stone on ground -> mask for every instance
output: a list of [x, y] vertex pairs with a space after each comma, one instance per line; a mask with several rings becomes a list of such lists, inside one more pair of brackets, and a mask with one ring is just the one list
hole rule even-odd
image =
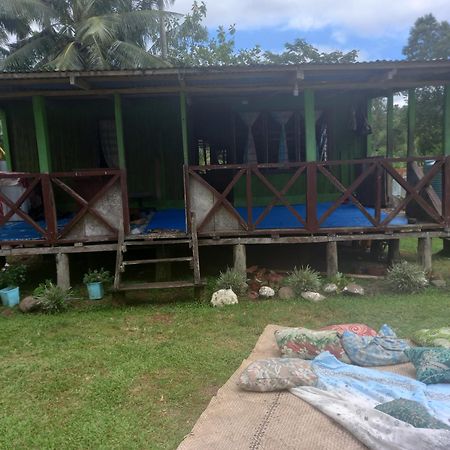
[[275, 296], [275, 290], [268, 286], [262, 286], [259, 290], [259, 296], [265, 298], [270, 298]]
[[446, 281], [441, 279], [434, 279], [433, 281], [432, 279], [430, 283], [434, 286], [440, 288], [445, 288], [446, 286]]
[[39, 309], [40, 305], [39, 306], [39, 301], [35, 298], [31, 296], [28, 296], [23, 299], [20, 302], [18, 306], [19, 310], [24, 313], [27, 313], [35, 311]]
[[355, 283], [349, 283], [343, 290], [343, 291], [345, 294], [357, 296], [362, 296], [365, 294], [364, 289], [363, 287]]
[[323, 289], [325, 293], [329, 294], [333, 294], [338, 292], [338, 286], [334, 283], [328, 283], [330, 284], [326, 284]]
[[325, 300], [326, 297], [321, 294], [317, 292], [306, 291], [301, 294], [302, 298], [309, 301], [314, 302], [319, 302]]
[[238, 299], [236, 294], [234, 293], [232, 289], [220, 289], [212, 294], [211, 303], [212, 306], [217, 307], [221, 307], [223, 306], [236, 304], [238, 303]]
[[281, 287], [278, 292], [278, 297], [281, 299], [286, 299], [286, 300], [295, 298], [295, 294], [292, 288], [288, 286], [283, 286], [285, 287]]

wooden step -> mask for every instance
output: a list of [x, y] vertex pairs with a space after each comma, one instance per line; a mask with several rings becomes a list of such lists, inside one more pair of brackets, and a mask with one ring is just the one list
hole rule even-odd
[[126, 260], [122, 261], [122, 265], [124, 266], [131, 265], [150, 264], [155, 263], [178, 262], [188, 262], [192, 261], [193, 257], [175, 257], [173, 258], [165, 258], [153, 259], [131, 260]]
[[126, 240], [124, 244], [127, 246], [144, 246], [165, 245], [188, 244], [190, 244], [192, 240], [184, 238], [182, 239], [170, 239], [164, 240], [166, 239], [144, 240]]
[[[183, 281], [176, 281], [158, 282], [146, 283], [124, 284], [119, 286], [117, 290], [121, 291], [138, 290], [156, 289], [175, 288], [193, 287], [195, 286], [194, 282], [187, 280]], [[206, 284], [202, 280], [201, 285]]]

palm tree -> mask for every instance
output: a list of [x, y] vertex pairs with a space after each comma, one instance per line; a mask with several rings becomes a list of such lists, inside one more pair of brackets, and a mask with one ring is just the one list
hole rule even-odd
[[[164, 18], [173, 14], [164, 11], [163, 5], [171, 3], [158, 0], [0, 0], [0, 50], [5, 56], [1, 64], [1, 69], [10, 71], [25, 70], [67, 70], [129, 68], [143, 68], [168, 65], [165, 58], [149, 53], [147, 49], [152, 36], [164, 27]], [[9, 42], [11, 34], [16, 38], [15, 42]]]

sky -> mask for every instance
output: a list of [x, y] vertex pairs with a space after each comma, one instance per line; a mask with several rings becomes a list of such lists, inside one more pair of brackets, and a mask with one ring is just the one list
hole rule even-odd
[[[359, 61], [371, 61], [379, 59], [402, 59], [402, 48], [406, 44], [409, 32], [416, 19], [424, 14], [431, 13], [439, 20], [450, 20], [450, 0], [205, 0], [208, 11], [205, 23], [212, 32], [220, 25], [227, 26], [234, 23], [237, 29], [236, 40], [237, 48], [246, 48], [259, 44], [265, 49], [276, 51], [282, 50], [284, 42], [290, 42], [297, 38], [303, 38], [308, 42], [323, 51], [341, 50], [346, 51], [354, 49], [359, 50]], [[193, 0], [176, 0], [171, 10], [186, 14], [190, 9]]]

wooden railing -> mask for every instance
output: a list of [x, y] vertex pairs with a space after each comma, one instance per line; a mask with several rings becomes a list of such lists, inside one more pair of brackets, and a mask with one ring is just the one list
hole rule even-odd
[[[0, 243], [18, 245], [32, 242], [37, 244], [56, 245], [66, 243], [116, 240], [121, 226], [127, 232], [129, 228], [128, 202], [125, 172], [117, 169], [94, 169], [90, 170], [44, 174], [12, 172], [12, 173], [0, 172], [0, 184], [5, 184], [4, 180], [17, 180], [22, 187], [22, 192], [17, 200], [12, 200], [0, 189], [0, 202], [3, 207], [0, 216]], [[25, 225], [30, 231], [24, 236], [22, 231], [15, 232], [19, 229], [23, 230]], [[28, 201], [32, 209], [28, 212], [23, 207]], [[21, 222], [11, 220], [15, 214], [21, 219]]]
[[[310, 234], [359, 231], [382, 232], [391, 229], [447, 229], [450, 223], [450, 157], [432, 157], [406, 158], [373, 158], [345, 161], [309, 162], [280, 164], [185, 166], [184, 170], [187, 217], [195, 213], [199, 235], [243, 235], [276, 233], [281, 234], [306, 233]], [[341, 206], [352, 204], [366, 220], [364, 225], [328, 226], [327, 221]], [[285, 208], [296, 220], [289, 226], [269, 228], [260, 225], [277, 205]], [[395, 181], [404, 192], [404, 197], [391, 199], [389, 187]], [[439, 173], [442, 178], [442, 192], [439, 196], [430, 185]], [[415, 174], [416, 178], [409, 176], [405, 180], [398, 170], [400, 166]], [[406, 212], [412, 205], [419, 211], [418, 218], [407, 216]], [[261, 186], [272, 198], [265, 197], [265, 202], [261, 205]], [[426, 160], [434, 162], [427, 166], [428, 171], [422, 172], [422, 166]], [[328, 195], [329, 201], [318, 207], [324, 194]], [[283, 175], [281, 182], [278, 174], [278, 183], [273, 182], [278, 173]], [[259, 187], [259, 198], [255, 188], [255, 179]], [[367, 197], [372, 197], [368, 206]]]

